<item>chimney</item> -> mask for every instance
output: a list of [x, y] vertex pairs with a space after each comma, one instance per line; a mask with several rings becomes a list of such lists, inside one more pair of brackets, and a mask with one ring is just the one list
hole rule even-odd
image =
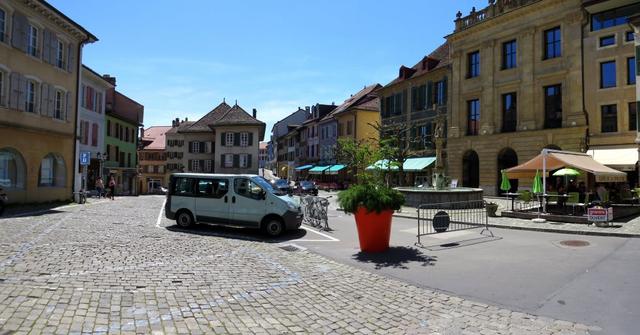
[[253, 118], [256, 119], [257, 113], [257, 109], [255, 108], [253, 108], [252, 113]]
[[185, 116], [184, 122], [188, 122], [188, 118], [186, 117]]
[[111, 76], [108, 74], [104, 74], [103, 77], [104, 79], [113, 85], [116, 86], [116, 78]]
[[308, 114], [310, 111], [310, 106], [306, 106], [305, 109], [305, 110]]

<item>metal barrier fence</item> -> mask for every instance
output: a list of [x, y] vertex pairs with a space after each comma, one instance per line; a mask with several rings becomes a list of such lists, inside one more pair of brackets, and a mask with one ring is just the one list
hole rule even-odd
[[486, 204], [484, 200], [476, 200], [478, 201], [457, 202], [430, 204], [424, 204], [419, 206], [417, 210], [418, 214], [418, 222], [417, 245], [421, 245], [421, 236], [478, 228], [482, 228], [481, 235], [486, 231], [493, 235], [488, 226], [488, 216], [486, 210]]
[[300, 200], [301, 208], [303, 212], [303, 223], [326, 231], [330, 230], [328, 223], [328, 214], [329, 200], [325, 198], [316, 196], [303, 196]]

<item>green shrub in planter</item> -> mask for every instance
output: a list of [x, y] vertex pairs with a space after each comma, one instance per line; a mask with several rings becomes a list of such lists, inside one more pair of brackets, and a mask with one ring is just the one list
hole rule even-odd
[[348, 189], [343, 191], [338, 194], [338, 202], [343, 211], [347, 213], [355, 213], [360, 206], [364, 206], [369, 212], [374, 212], [379, 213], [385, 210], [398, 210], [406, 202], [403, 194], [396, 190], [377, 183], [365, 183], [363, 184], [353, 185]]
[[492, 202], [488, 202], [487, 204], [486, 202], [486, 207], [487, 215], [491, 217], [495, 217], [497, 216], [496, 213], [498, 209], [498, 204]]

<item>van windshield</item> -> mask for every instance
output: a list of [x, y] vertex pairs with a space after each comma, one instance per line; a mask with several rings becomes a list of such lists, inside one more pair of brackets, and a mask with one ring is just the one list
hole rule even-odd
[[264, 177], [258, 176], [256, 177], [252, 177], [251, 179], [264, 189], [266, 191], [270, 193], [272, 193], [276, 195], [286, 195], [286, 193], [285, 192], [278, 189], [274, 189], [274, 188], [269, 181], [267, 181]]

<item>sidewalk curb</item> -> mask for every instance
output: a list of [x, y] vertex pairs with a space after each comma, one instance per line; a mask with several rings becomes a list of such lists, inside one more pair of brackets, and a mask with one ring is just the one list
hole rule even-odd
[[[640, 238], [640, 234], [619, 233], [615, 232], [608, 232], [586, 231], [567, 230], [550, 228], [536, 227], [507, 226], [504, 225], [488, 224], [489, 227], [496, 228], [508, 229], [517, 230], [524, 230], [541, 232], [556, 233], [578, 235], [603, 236], [610, 237], [633, 238]], [[417, 217], [408, 215], [398, 214], [392, 215], [395, 217], [411, 219], [417, 219]]]

